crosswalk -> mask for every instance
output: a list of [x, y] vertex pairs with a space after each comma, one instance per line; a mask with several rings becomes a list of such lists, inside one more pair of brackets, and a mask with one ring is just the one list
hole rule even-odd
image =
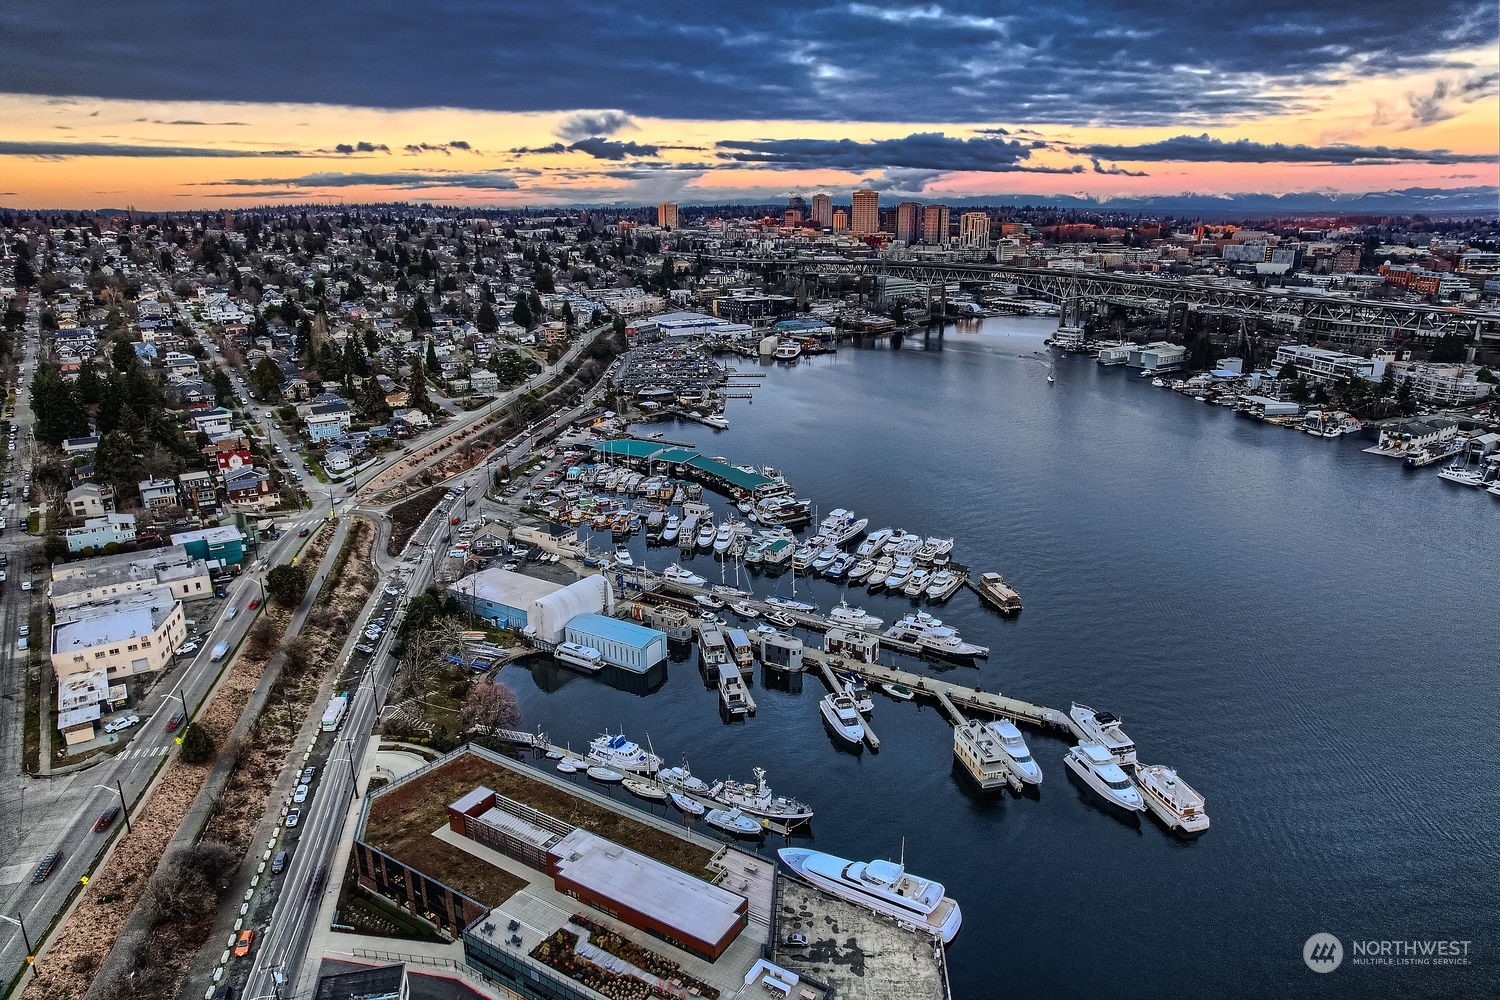
[[139, 759], [160, 756], [167, 753], [171, 750], [172, 744], [156, 747], [144, 747], [128, 749], [115, 756], [115, 761], [123, 761], [133, 759]]

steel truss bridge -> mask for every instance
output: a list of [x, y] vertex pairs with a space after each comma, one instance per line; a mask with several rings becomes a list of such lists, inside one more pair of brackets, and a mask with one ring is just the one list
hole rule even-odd
[[955, 282], [972, 288], [990, 284], [1014, 285], [1017, 292], [1065, 305], [1088, 303], [1167, 317], [1180, 310], [1225, 316], [1301, 338], [1372, 347], [1390, 346], [1459, 335], [1474, 349], [1500, 352], [1500, 311], [1484, 312], [1470, 309], [1227, 287], [1204, 279], [1175, 279], [1091, 271], [1053, 270], [997, 264], [977, 264], [879, 259], [781, 259], [714, 256], [705, 259], [717, 265], [815, 276], [891, 276], [931, 286]]

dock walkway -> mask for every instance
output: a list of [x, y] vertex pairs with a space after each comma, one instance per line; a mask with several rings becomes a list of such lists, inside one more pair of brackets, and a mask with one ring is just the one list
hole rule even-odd
[[1004, 716], [1045, 729], [1073, 731], [1067, 712], [982, 690], [978, 687], [967, 687], [924, 675], [880, 665], [832, 657], [812, 649], [804, 650], [804, 658], [823, 666], [835, 666], [839, 669], [855, 672], [876, 683], [902, 684], [918, 695], [936, 700], [955, 723], [960, 725], [965, 721], [962, 712], [968, 710], [995, 716]]

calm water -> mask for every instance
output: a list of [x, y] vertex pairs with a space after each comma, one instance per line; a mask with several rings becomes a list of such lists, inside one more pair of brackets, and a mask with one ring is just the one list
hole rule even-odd
[[[952, 768], [951, 729], [937, 709], [875, 697], [881, 753], [856, 756], [835, 749], [816, 712], [823, 686], [810, 674], [800, 694], [754, 688], [761, 711], [747, 723], [725, 726], [692, 661], [671, 664], [667, 683], [646, 698], [583, 679], [519, 683], [525, 721], [578, 748], [607, 726], [651, 743], [671, 763], [685, 755], [698, 775], [749, 778], [752, 765], [767, 767], [774, 788], [815, 806], [814, 846], [855, 859], [905, 855], [915, 873], [943, 881], [964, 906], [965, 927], [949, 951], [956, 996], [1136, 997], [1174, 995], [1490, 996], [1500, 992], [1497, 879], [1494, 641], [1496, 499], [1361, 453], [1362, 440], [1324, 440], [1256, 424], [1079, 357], [1059, 358], [1049, 387], [1047, 361], [1027, 360], [1056, 321], [1004, 319], [891, 349], [855, 350], [769, 369], [753, 403], [733, 401], [724, 433], [683, 423], [666, 434], [737, 462], [775, 465], [824, 511], [845, 505], [879, 525], [957, 537], [956, 560], [1003, 573], [1024, 594], [1019, 620], [1001, 621], [964, 590], [936, 613], [993, 652], [978, 668], [956, 668], [945, 676], [1063, 709], [1074, 699], [1121, 714], [1144, 762], [1170, 764], [1206, 796], [1214, 828], [1196, 843], [1173, 840], [1149, 815], [1136, 824], [1117, 819], [1063, 767], [1064, 740], [1027, 732], [1046, 777], [1039, 796], [977, 799]], [[1319, 930], [1354, 939], [1473, 939], [1469, 968], [1343, 968], [1315, 976], [1301, 961], [1303, 941]], [[850, 600], [891, 621], [913, 604], [855, 589]], [[677, 555], [634, 540], [636, 557], [659, 569]], [[756, 594], [791, 593], [787, 575], [753, 581]], [[825, 609], [843, 589], [822, 580], [810, 589]], [[703, 555], [688, 565], [717, 580], [717, 563]]]

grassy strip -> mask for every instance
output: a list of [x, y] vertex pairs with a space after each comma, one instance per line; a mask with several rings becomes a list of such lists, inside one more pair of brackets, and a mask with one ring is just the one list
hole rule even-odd
[[392, 556], [399, 555], [424, 519], [437, 507], [446, 493], [442, 488], [434, 487], [399, 504], [390, 510], [391, 532], [387, 545], [387, 554]]

